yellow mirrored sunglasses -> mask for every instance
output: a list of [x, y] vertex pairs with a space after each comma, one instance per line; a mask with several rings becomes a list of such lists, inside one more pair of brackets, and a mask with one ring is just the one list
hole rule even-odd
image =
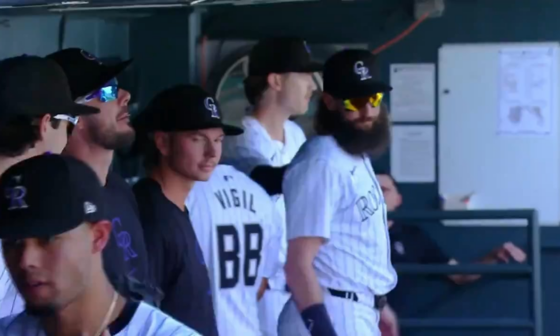
[[356, 98], [348, 99], [343, 101], [345, 109], [351, 111], [357, 111], [364, 107], [368, 103], [373, 107], [377, 107], [381, 104], [383, 97], [383, 93], [377, 93], [371, 96]]

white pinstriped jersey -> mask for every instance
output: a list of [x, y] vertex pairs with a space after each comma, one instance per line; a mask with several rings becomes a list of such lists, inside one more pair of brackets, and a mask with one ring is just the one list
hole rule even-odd
[[208, 182], [196, 182], [186, 201], [187, 208], [204, 257], [209, 268], [216, 318], [220, 335], [260, 335], [257, 307], [257, 293], [262, 276], [271, 277], [282, 265], [278, 262], [279, 246], [283, 231], [283, 224], [275, 209], [274, 204], [264, 189], [243, 173], [231, 166], [218, 165]]
[[[128, 324], [119, 332], [112, 336], [201, 336], [193, 330], [183, 325], [159, 310], [145, 303], [140, 303], [134, 315]], [[0, 336], [44, 336], [46, 335], [41, 326], [39, 320], [23, 312], [19, 314], [6, 317], [0, 320]]]
[[[284, 143], [272, 139], [264, 127], [253, 117], [247, 116], [242, 119], [242, 125], [245, 131], [242, 135], [231, 137], [227, 137], [224, 143], [223, 158], [223, 162], [233, 165], [238, 169], [248, 174], [258, 165], [267, 165], [278, 167], [289, 164], [307, 138], [299, 126], [294, 122], [287, 120], [284, 125], [284, 135], [285, 139]], [[283, 269], [280, 269], [275, 276], [268, 280], [271, 288], [280, 290], [284, 290], [286, 282]], [[278, 211], [285, 226], [285, 210], [284, 197], [280, 195], [273, 197]], [[285, 229], [284, 231], [279, 258], [282, 265], [285, 263], [287, 246], [286, 240]]]
[[287, 212], [287, 234], [288, 240], [300, 237], [323, 237], [327, 242], [321, 247], [314, 261], [314, 266], [320, 285], [327, 288], [384, 295], [394, 288], [397, 282], [397, 275], [391, 263], [389, 238], [386, 215], [386, 205], [379, 185], [369, 159], [364, 156], [353, 156], [344, 151], [332, 136], [317, 136], [307, 142], [297, 154], [284, 176], [283, 188]]
[[5, 264], [4, 258], [2, 256], [1, 243], [0, 246], [0, 318], [6, 317], [15, 314], [17, 314], [23, 311], [25, 307], [25, 303], [24, 302], [12, 281], [10, 274]]

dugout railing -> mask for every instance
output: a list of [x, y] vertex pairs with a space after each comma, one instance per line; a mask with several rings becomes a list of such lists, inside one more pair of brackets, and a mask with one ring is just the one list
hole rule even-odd
[[542, 301], [541, 276], [541, 260], [540, 229], [536, 210], [468, 210], [466, 211], [439, 211], [388, 213], [389, 219], [407, 222], [429, 222], [445, 220], [517, 220], [521, 219], [527, 221], [528, 239], [528, 263], [515, 265], [507, 264], [485, 265], [476, 264], [464, 265], [394, 265], [399, 274], [421, 274], [425, 275], [442, 274], [490, 274], [517, 275], [530, 277], [531, 284], [530, 319], [510, 318], [478, 318], [474, 319], [464, 318], [405, 318], [398, 320], [402, 329], [468, 329], [472, 330], [483, 329], [506, 329], [531, 330], [533, 336], [543, 336]]

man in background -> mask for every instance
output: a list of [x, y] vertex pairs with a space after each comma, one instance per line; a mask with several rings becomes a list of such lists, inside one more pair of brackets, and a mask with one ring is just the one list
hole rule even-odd
[[206, 336], [218, 335], [212, 300], [210, 283], [205, 260], [191, 222], [190, 215], [185, 202], [195, 182], [208, 180], [219, 161], [222, 149], [222, 141], [225, 135], [239, 135], [244, 131], [239, 128], [223, 124], [221, 118], [221, 113], [215, 99], [201, 88], [193, 85], [178, 85], [161, 92], [151, 101], [135, 122], [138, 130], [138, 140], [135, 146], [144, 153], [145, 165], [148, 177], [137, 182], [133, 188], [140, 208], [141, 219], [157, 285], [162, 289], [165, 295], [161, 305], [162, 310]]
[[69, 81], [73, 99], [83, 105], [94, 107], [100, 110], [99, 114], [82, 118], [64, 150], [64, 154], [72, 156], [87, 163], [96, 173], [104, 185], [108, 207], [107, 212], [113, 227], [110, 241], [104, 253], [106, 271], [113, 285], [128, 296], [133, 296], [157, 305], [160, 298], [157, 290], [153, 287], [143, 233], [139, 219], [138, 207], [130, 187], [119, 175], [110, 170], [115, 150], [129, 147], [134, 140], [135, 134], [130, 122], [128, 106], [131, 96], [129, 92], [120, 88], [116, 77], [130, 64], [130, 60], [114, 65], [103, 65], [95, 56], [84, 50], [76, 48], [69, 48], [51, 54], [46, 57], [54, 60], [64, 69]]
[[146, 303], [132, 301], [122, 297], [110, 283], [103, 269], [102, 252], [110, 238], [111, 224], [105, 214], [105, 193], [96, 173], [83, 162], [70, 157], [51, 154], [36, 156], [12, 166], [0, 177], [0, 189], [7, 197], [0, 198], [0, 236], [3, 246], [3, 255], [10, 274], [25, 301], [25, 312], [0, 320], [0, 334], [5, 335], [129, 335], [148, 336], [197, 335], [193, 331]]
[[[391, 241], [391, 257], [393, 264], [405, 263], [410, 264], [444, 264], [455, 265], [459, 264], [458, 260], [444, 252], [441, 248], [422, 228], [411, 223], [403, 223], [388, 221], [389, 230]], [[516, 262], [521, 263], [525, 262], [527, 257], [524, 251], [511, 242], [505, 242], [474, 263], [489, 264]], [[402, 197], [392, 176], [380, 170], [376, 170], [378, 180], [382, 189], [388, 211], [396, 211], [402, 203]], [[389, 303], [397, 313], [406, 305], [409, 298], [407, 291], [415, 286], [412, 279], [402, 277], [396, 287], [389, 295]], [[452, 274], [443, 277], [458, 285], [464, 285], [478, 280], [482, 276], [477, 274]]]
[[[62, 151], [73, 128], [78, 121], [79, 116], [99, 112], [94, 108], [75, 104], [71, 97], [67, 79], [62, 69], [54, 62], [35, 56], [19, 56], [0, 61], [0, 174], [11, 166], [25, 159], [48, 152], [58, 153]], [[0, 317], [21, 312], [23, 308], [23, 302], [5, 269], [4, 259], [0, 257]]]
[[[231, 164], [253, 178], [272, 196], [283, 222], [285, 223], [285, 204], [281, 192], [282, 174], [306, 139], [300, 127], [288, 118], [304, 114], [308, 109], [310, 99], [316, 88], [312, 74], [322, 69], [322, 65], [312, 62], [309, 48], [304, 40], [297, 38], [278, 37], [260, 41], [253, 48], [249, 56], [249, 72], [244, 84], [246, 97], [253, 106], [252, 114], [243, 118], [242, 122], [245, 133], [240, 136], [226, 139], [224, 147], [224, 158], [222, 162]], [[278, 316], [290, 296], [282, 267], [276, 275], [264, 281], [262, 285], [266, 290], [259, 302], [259, 312], [264, 335], [277, 335]], [[286, 256], [286, 237], [283, 233], [280, 250], [279, 261], [283, 266]]]

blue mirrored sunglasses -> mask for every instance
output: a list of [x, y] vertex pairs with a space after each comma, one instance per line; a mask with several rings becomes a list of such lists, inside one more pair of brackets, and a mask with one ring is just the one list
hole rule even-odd
[[85, 102], [90, 101], [97, 98], [104, 103], [112, 101], [118, 99], [118, 89], [119, 91], [118, 84], [116, 78], [114, 78], [98, 90], [86, 96], [84, 99]]

